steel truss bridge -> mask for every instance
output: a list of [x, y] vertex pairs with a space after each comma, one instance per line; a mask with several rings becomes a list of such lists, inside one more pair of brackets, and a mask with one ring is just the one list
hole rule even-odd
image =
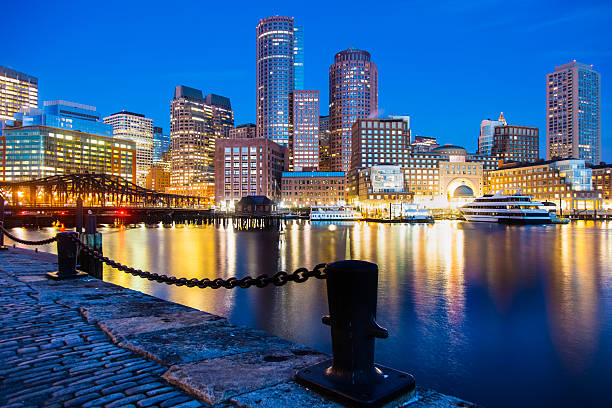
[[103, 174], [71, 174], [52, 176], [35, 180], [8, 182], [0, 182], [0, 192], [8, 202], [8, 206], [20, 206], [33, 208], [58, 207], [69, 207], [76, 206], [76, 201], [80, 196], [85, 207], [124, 207], [165, 208], [200, 208], [209, 207], [211, 203], [209, 198], [161, 193], [138, 186], [118, 176]]

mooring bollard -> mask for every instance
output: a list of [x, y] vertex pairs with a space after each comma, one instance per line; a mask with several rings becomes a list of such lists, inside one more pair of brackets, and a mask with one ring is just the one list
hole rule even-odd
[[[97, 252], [102, 253], [102, 234], [96, 231], [97, 220], [95, 215], [91, 214], [86, 216], [85, 232], [79, 235], [80, 241], [84, 244], [96, 250]], [[81, 270], [98, 279], [103, 279], [103, 264], [101, 261], [97, 260], [87, 252], [82, 249], [79, 254], [79, 262]]]
[[0, 240], [0, 250], [8, 250], [8, 247], [4, 245], [4, 234], [3, 230], [4, 226], [5, 208], [5, 201], [4, 197], [0, 194], [0, 228]]
[[76, 269], [77, 261], [77, 245], [73, 238], [78, 236], [76, 232], [59, 232], [57, 236], [58, 271], [54, 272], [50, 272], [45, 275], [49, 278], [56, 280], [73, 279], [88, 276], [87, 274]]
[[298, 372], [295, 379], [300, 383], [357, 406], [377, 406], [395, 400], [402, 404], [415, 397], [415, 382], [412, 375], [374, 363], [374, 346], [375, 338], [384, 338], [388, 336], [387, 330], [379, 326], [376, 322], [378, 268], [376, 264], [364, 261], [346, 260], [328, 264], [326, 268], [328, 303], [330, 315], [323, 317], [323, 323], [331, 327], [333, 359], [309, 367]]

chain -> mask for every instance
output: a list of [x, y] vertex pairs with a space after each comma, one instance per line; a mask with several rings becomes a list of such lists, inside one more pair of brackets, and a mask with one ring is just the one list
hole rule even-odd
[[26, 245], [37, 246], [49, 244], [57, 240], [57, 236], [42, 240], [38, 241], [32, 241], [19, 238], [10, 233], [4, 226], [1, 222], [0, 224], [0, 228], [5, 235], [12, 240], [19, 243]]
[[311, 272], [306, 268], [299, 268], [292, 273], [288, 273], [284, 271], [280, 271], [271, 276], [264, 274], [254, 278], [249, 276], [244, 277], [240, 279], [233, 277], [226, 279], [219, 278], [211, 280], [207, 278], [202, 279], [192, 278], [194, 279], [181, 278], [153, 273], [137, 269], [124, 265], [105, 256], [93, 248], [81, 242], [76, 235], [71, 234], [70, 238], [86, 252], [92, 256], [95, 260], [100, 261], [118, 270], [153, 281], [180, 286], [217, 289], [222, 288], [230, 289], [238, 287], [243, 288], [248, 288], [252, 286], [262, 288], [272, 284], [276, 286], [282, 286], [289, 282], [303, 283], [312, 277], [319, 279], [326, 279], [327, 275], [324, 270], [326, 266], [324, 263], [316, 265]]

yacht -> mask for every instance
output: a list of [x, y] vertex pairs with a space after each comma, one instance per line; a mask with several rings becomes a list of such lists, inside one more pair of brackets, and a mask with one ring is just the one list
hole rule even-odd
[[505, 194], [507, 190], [503, 190], [495, 194], [489, 194], [479, 198], [471, 203], [465, 205], [460, 208], [461, 213], [466, 220], [476, 222], [493, 222], [509, 224], [549, 224], [552, 220], [548, 209], [542, 202], [532, 201], [532, 197], [522, 194], [520, 190], [512, 194]]
[[354, 220], [360, 218], [359, 214], [354, 211], [353, 207], [348, 206], [344, 205], [332, 205], [330, 206], [315, 206], [311, 207], [310, 218], [311, 221], [326, 221], [335, 220], [339, 221]]

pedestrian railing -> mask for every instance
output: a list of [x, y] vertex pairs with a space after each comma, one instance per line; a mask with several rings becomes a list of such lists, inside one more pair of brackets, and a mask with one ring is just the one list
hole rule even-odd
[[388, 332], [376, 323], [377, 290], [378, 282], [378, 266], [373, 263], [355, 260], [348, 260], [316, 265], [313, 269], [299, 268], [291, 273], [279, 271], [271, 275], [237, 277], [210, 279], [181, 278], [145, 271], [124, 265], [103, 255], [101, 247], [97, 249], [87, 244], [88, 240], [81, 238], [87, 233], [69, 232], [60, 232], [54, 237], [36, 241], [19, 238], [6, 229], [0, 220], [0, 244], [3, 244], [4, 236], [23, 245], [39, 246], [57, 242], [58, 271], [46, 275], [50, 278], [60, 280], [91, 276], [77, 268], [80, 260], [87, 258], [85, 264], [101, 263], [135, 276], [170, 285], [216, 289], [248, 288], [252, 287], [263, 288], [270, 285], [282, 286], [290, 282], [301, 283], [313, 278], [327, 281], [329, 315], [322, 318], [323, 323], [331, 327], [332, 359], [301, 370], [295, 376], [296, 381], [334, 399], [356, 406], [379, 406], [399, 399], [403, 402], [414, 397], [415, 389], [415, 380], [410, 374], [386, 367], [374, 363], [374, 343], [376, 338], [387, 338]]

